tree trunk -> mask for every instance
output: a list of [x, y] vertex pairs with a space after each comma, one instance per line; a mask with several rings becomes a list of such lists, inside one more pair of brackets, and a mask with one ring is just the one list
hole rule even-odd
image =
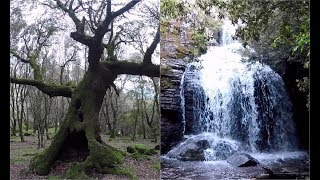
[[36, 121], [34, 118], [33, 123], [33, 133], [35, 134], [37, 130], [37, 126], [35, 121]]
[[[67, 114], [50, 146], [42, 153], [32, 158], [31, 167], [38, 175], [45, 175], [49, 173], [51, 165], [58, 159], [68, 159], [70, 152], [76, 153], [86, 160], [76, 165], [78, 170], [83, 172], [85, 169], [94, 167], [100, 172], [110, 172], [116, 163], [117, 164], [123, 162], [123, 157], [121, 153], [113, 147], [103, 144], [99, 132], [98, 123], [99, 113], [105, 93], [110, 84], [115, 80], [116, 76], [110, 72], [100, 67], [96, 67], [96, 70], [88, 70], [77, 88], [73, 93]], [[108, 74], [106, 76], [100, 74]]]
[[48, 128], [48, 118], [45, 119], [45, 124], [46, 138], [47, 140], [51, 140], [50, 139]]
[[144, 120], [143, 115], [143, 110], [141, 115], [142, 117], [141, 116], [142, 126], [142, 131], [143, 139], [146, 139], [146, 132]]
[[110, 138], [115, 138], [115, 129], [113, 127], [110, 132]]
[[11, 134], [12, 136], [16, 136], [16, 129], [17, 123], [15, 122], [17, 122], [16, 118], [13, 118], [13, 121]]
[[55, 127], [54, 132], [57, 132], [58, 126], [58, 118], [55, 118]]
[[132, 142], [133, 141], [135, 141], [136, 131], [137, 125], [139, 114], [139, 101], [137, 93], [136, 95], [136, 105], [137, 109], [135, 113], [134, 130], [133, 128]]
[[25, 112], [25, 122], [24, 120], [25, 124], [27, 133], [29, 129], [29, 119], [28, 114], [29, 116], [28, 111], [27, 109]]
[[23, 121], [20, 117], [19, 124], [19, 134], [21, 142], [22, 142], [26, 141], [24, 139], [23, 131], [23, 128], [22, 123], [23, 125]]

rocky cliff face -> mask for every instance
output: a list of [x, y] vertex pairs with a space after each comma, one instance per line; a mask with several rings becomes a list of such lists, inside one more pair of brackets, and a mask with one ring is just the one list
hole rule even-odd
[[183, 136], [182, 132], [183, 128], [182, 119], [181, 109], [180, 86], [181, 77], [184, 72], [186, 66], [186, 62], [181, 59], [163, 59], [161, 62], [162, 69], [161, 70], [161, 96], [160, 100], [161, 104], [161, 153], [163, 154], [168, 152], [172, 147], [176, 145], [181, 141]]
[[191, 36], [187, 33], [183, 33], [184, 35], [182, 38], [179, 28], [181, 24], [175, 21], [163, 23], [161, 28], [165, 29], [165, 32], [162, 32], [161, 37], [160, 47], [161, 67], [161, 78], [160, 82], [161, 88], [160, 104], [161, 108], [161, 154], [167, 153], [172, 147], [176, 145], [182, 140], [183, 136], [183, 129], [181, 107], [180, 88], [180, 84], [181, 78], [185, 70], [187, 62], [187, 58], [190, 53], [190, 49]]

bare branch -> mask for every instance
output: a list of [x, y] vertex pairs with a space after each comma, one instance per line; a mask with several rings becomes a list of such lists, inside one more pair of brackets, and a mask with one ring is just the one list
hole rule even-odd
[[139, 2], [141, 1], [139, 0], [133, 0], [127, 4], [123, 7], [117, 11], [112, 13], [112, 15], [113, 19], [129, 10], [135, 5]]
[[103, 20], [102, 24], [98, 27], [96, 32], [95, 37], [100, 40], [105, 34], [105, 33], [109, 31], [111, 29], [108, 29], [108, 28], [110, 24], [115, 18], [129, 10], [141, 0], [133, 0], [131, 1], [123, 7], [117, 11], [115, 12], [111, 12], [111, 0], [108, 0], [107, 7], [107, 15], [105, 19]]
[[68, 13], [68, 14], [75, 24], [76, 26], [77, 31], [79, 32], [83, 32], [81, 28], [82, 24], [81, 26], [81, 21], [77, 18], [73, 9], [72, 8], [73, 0], [71, 1], [69, 5], [69, 9], [59, 0], [53, 0], [57, 2], [57, 6], [65, 12]]
[[147, 49], [143, 59], [143, 63], [151, 63], [151, 59], [152, 55], [153, 54], [155, 49], [156, 49], [157, 45], [160, 41], [160, 26], [158, 26], [157, 30], [156, 35], [152, 43], [148, 49]]

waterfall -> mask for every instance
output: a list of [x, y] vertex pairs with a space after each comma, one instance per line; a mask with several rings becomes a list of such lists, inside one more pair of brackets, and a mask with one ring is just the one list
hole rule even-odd
[[[235, 32], [235, 27], [231, 25], [230, 21], [226, 21], [223, 27], [220, 46], [209, 47], [207, 53], [199, 57], [199, 61], [195, 62], [189, 63], [183, 75], [180, 87], [181, 107], [184, 127], [183, 132], [188, 139], [173, 149], [168, 153], [169, 157], [174, 157], [181, 151], [187, 142], [195, 142], [201, 140], [207, 140], [211, 147], [205, 150], [206, 155], [206, 159], [216, 159], [216, 153], [232, 149], [237, 151], [240, 150], [252, 152], [263, 152], [288, 151], [296, 149], [295, 130], [292, 114], [292, 105], [286, 91], [282, 78], [267, 65], [257, 62], [247, 62], [248, 58], [242, 54], [246, 51], [254, 52], [252, 49], [243, 47], [240, 42], [231, 39]], [[219, 149], [215, 146], [224, 147]]]

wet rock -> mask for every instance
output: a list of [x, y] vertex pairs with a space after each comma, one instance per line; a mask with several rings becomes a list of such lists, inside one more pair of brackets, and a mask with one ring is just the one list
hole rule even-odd
[[189, 70], [189, 71], [186, 72], [184, 80], [184, 87], [185, 109], [185, 118], [186, 124], [185, 133], [188, 134], [196, 134], [202, 132], [203, 128], [202, 124], [201, 123], [203, 119], [201, 116], [202, 111], [205, 107], [205, 93], [199, 81], [196, 80], [200, 78], [198, 72], [199, 70], [195, 67], [191, 66]]
[[216, 151], [216, 154], [215, 155], [217, 160], [224, 160], [233, 155], [233, 154], [237, 151], [235, 150], [231, 147], [232, 146], [224, 142], [220, 142], [222, 143], [218, 143], [216, 146], [215, 145], [212, 149]]
[[235, 166], [240, 167], [256, 166], [256, 165], [260, 163], [255, 159], [249, 155], [244, 153], [236, 153], [234, 154], [227, 159], [227, 162]]
[[176, 145], [182, 140], [183, 136], [183, 127], [181, 110], [180, 85], [181, 77], [184, 72], [186, 66], [186, 62], [181, 59], [167, 59], [161, 61], [161, 99], [160, 97], [161, 105], [160, 103], [161, 109], [161, 154], [167, 153], [172, 147]]
[[196, 145], [200, 148], [204, 150], [209, 148], [210, 146], [210, 144], [208, 140], [201, 140], [197, 142], [196, 141]]
[[186, 161], [204, 161], [205, 159], [204, 153], [203, 149], [198, 146], [198, 145], [194, 143], [190, 143], [189, 145], [188, 143], [180, 153], [178, 157], [179, 160]]

